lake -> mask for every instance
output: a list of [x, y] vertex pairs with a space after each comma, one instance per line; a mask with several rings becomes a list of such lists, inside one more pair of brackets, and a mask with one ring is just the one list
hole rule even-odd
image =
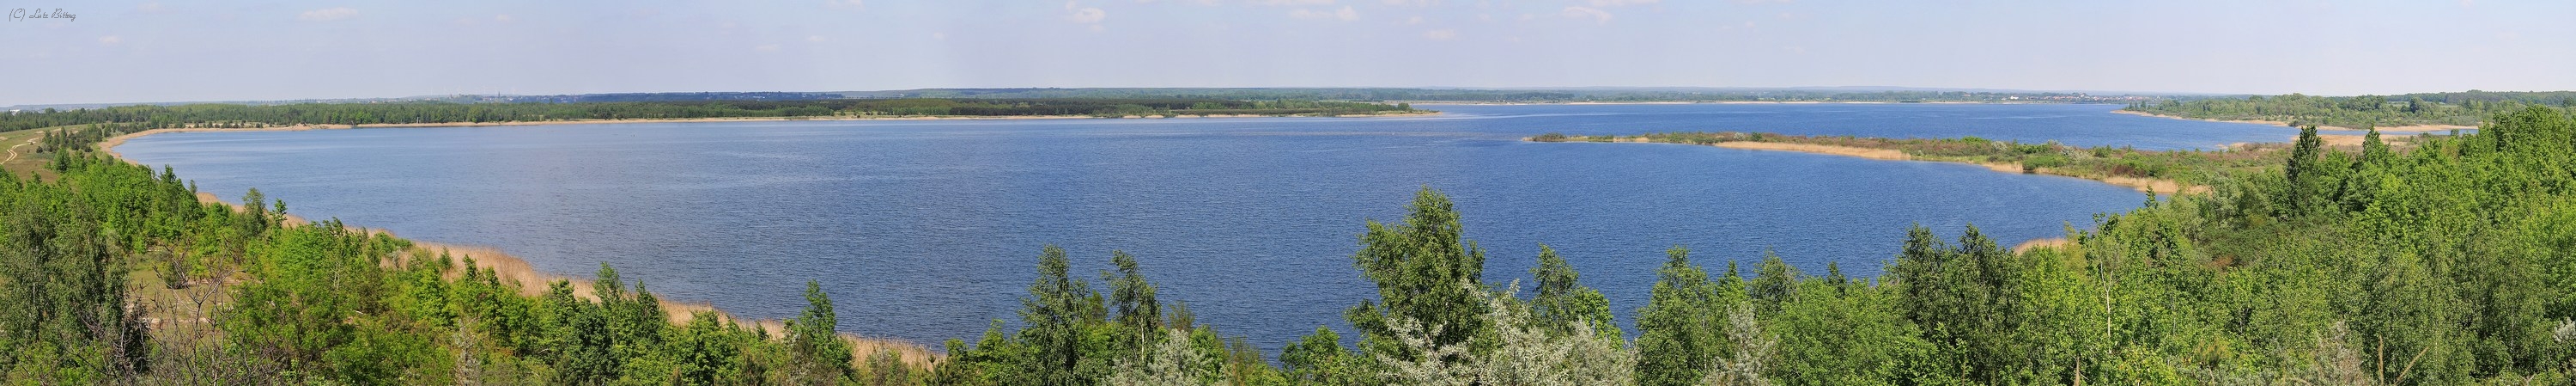
[[1350, 264], [1366, 219], [1400, 221], [1413, 192], [1427, 186], [1453, 195], [1468, 237], [1489, 251], [1485, 271], [1488, 282], [1526, 281], [1540, 243], [1553, 246], [1611, 300], [1623, 323], [1644, 303], [1667, 247], [1685, 245], [1714, 273], [1736, 260], [1749, 271], [1767, 249], [1813, 275], [1834, 261], [1849, 275], [1876, 276], [1897, 251], [1908, 225], [1922, 224], [1949, 238], [1971, 223], [2006, 245], [2089, 226], [2095, 214], [2133, 209], [2147, 198], [2135, 190], [2075, 178], [1997, 173], [1978, 166], [1661, 144], [1529, 143], [1517, 139], [1538, 133], [1623, 134], [1670, 131], [1739, 131], [1892, 137], [1960, 137], [2175, 149], [2287, 140], [2296, 131], [2283, 127], [2114, 115], [2115, 105], [1692, 104], [1684, 105], [1444, 105], [1440, 116], [1384, 118], [1246, 118], [655, 123], [163, 134], [137, 138], [115, 149], [138, 163], [173, 166], [203, 190], [231, 198], [254, 186], [309, 219], [334, 218], [420, 240], [499, 247], [550, 273], [587, 278], [603, 261], [667, 299], [712, 303], [741, 317], [784, 320], [801, 310], [803, 283], [818, 280], [836, 302], [843, 331], [933, 345], [948, 338], [974, 339], [993, 319], [1013, 320], [1044, 244], [1068, 248], [1077, 277], [1097, 278], [1113, 249], [1134, 253], [1165, 301], [1187, 301], [1200, 320], [1272, 352], [1321, 325], [1348, 332], [1340, 312], [1375, 293]]

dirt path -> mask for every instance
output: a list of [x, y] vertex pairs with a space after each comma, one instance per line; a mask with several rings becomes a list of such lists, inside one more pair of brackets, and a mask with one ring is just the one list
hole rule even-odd
[[30, 137], [26, 142], [11, 146], [6, 151], [9, 156], [5, 159], [0, 159], [0, 164], [4, 164], [16, 160], [21, 154], [18, 150], [19, 147], [35, 144], [43, 135], [39, 133]]

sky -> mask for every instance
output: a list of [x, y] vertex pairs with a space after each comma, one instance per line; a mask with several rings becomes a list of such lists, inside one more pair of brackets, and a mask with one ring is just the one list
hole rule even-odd
[[2470, 90], [2576, 90], [2576, 1], [2256, 1], [1388, 0], [1073, 0], [989, 1], [805, 0], [771, 1], [128, 1], [0, 0], [11, 15], [0, 27], [0, 105], [392, 97], [436, 95], [724, 91], [833, 91], [976, 87], [1761, 87], [1873, 86], [2165, 92], [2347, 95]]

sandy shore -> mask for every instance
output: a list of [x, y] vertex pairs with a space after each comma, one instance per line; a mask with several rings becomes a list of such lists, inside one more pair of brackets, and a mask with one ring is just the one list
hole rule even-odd
[[[502, 279], [519, 283], [522, 295], [535, 297], [544, 296], [549, 282], [568, 281], [581, 298], [597, 300], [592, 277], [577, 278], [551, 275], [536, 270], [524, 260], [495, 248], [441, 243], [414, 240], [414, 249], [431, 255], [448, 254], [460, 263], [470, 257], [480, 267], [490, 268]], [[893, 350], [907, 363], [925, 367], [941, 360], [941, 356], [931, 352], [926, 345], [892, 339], [866, 337], [849, 333], [839, 333], [842, 340], [852, 343], [855, 367], [868, 357], [882, 351]], [[761, 329], [771, 336], [785, 336], [787, 331], [783, 322], [776, 320], [744, 320], [715, 308], [711, 303], [683, 302], [661, 297], [658, 302], [673, 324], [688, 323], [701, 313], [709, 313], [722, 320]], [[778, 296], [796, 296], [796, 294], [779, 294]], [[853, 294], [841, 294], [845, 299]], [[391, 233], [378, 230], [372, 232]]]
[[[97, 144], [98, 148], [119, 159], [133, 162], [114, 150], [129, 139], [157, 134], [179, 132], [231, 132], [328, 130], [366, 128], [418, 128], [441, 127], [518, 126], [577, 124], [724, 122], [790, 121], [937, 120], [1112, 119], [1092, 116], [1008, 116], [1004, 117], [871, 117], [648, 119], [534, 121], [526, 122], [471, 122], [416, 124], [346, 125], [302, 125], [255, 128], [175, 128], [147, 130], [108, 138]], [[445, 253], [461, 260], [471, 256], [479, 266], [490, 268], [500, 277], [520, 283], [522, 294], [530, 296], [543, 296], [548, 283], [559, 280], [570, 282], [577, 293], [586, 298], [596, 299], [591, 286], [592, 279], [552, 275], [536, 270], [524, 260], [495, 248], [414, 240], [415, 250], [433, 255]], [[908, 363], [924, 367], [943, 358], [923, 344], [843, 333], [841, 338], [852, 343], [856, 361], [883, 350], [894, 350]], [[773, 320], [743, 320], [715, 308], [712, 304], [685, 302], [662, 297], [661, 305], [674, 323], [685, 323], [701, 312], [710, 312], [726, 320], [762, 329], [774, 336], [784, 336], [784, 323]], [[1439, 111], [1337, 116], [1347, 118], [1438, 115]], [[200, 201], [233, 204], [210, 193], [198, 192]], [[1255, 118], [1276, 116], [1239, 114], [1205, 116], [1211, 118]], [[297, 225], [310, 223], [298, 217], [290, 216], [284, 222]], [[1195, 115], [1158, 117], [1125, 117], [1131, 119], [1156, 118], [1200, 118]], [[382, 230], [368, 230], [375, 233], [391, 234]]]
[[[517, 282], [523, 296], [544, 296], [552, 281], [568, 281], [578, 295], [586, 299], [597, 299], [592, 284], [595, 278], [559, 276], [538, 271], [524, 260], [495, 248], [412, 240], [413, 251], [429, 256], [448, 254], [460, 263], [467, 258], [474, 259], [478, 267], [489, 268], [505, 281]], [[853, 345], [854, 367], [879, 351], [891, 350], [897, 353], [905, 363], [926, 367], [944, 358], [932, 352], [927, 345], [894, 339], [868, 337], [840, 332], [839, 336]], [[702, 312], [709, 312], [723, 320], [765, 330], [772, 336], [784, 336], [786, 331], [783, 322], [775, 320], [744, 320], [715, 308], [712, 304], [680, 301], [661, 296], [658, 302], [673, 323], [686, 323]], [[285, 127], [228, 129], [205, 128], [156, 129], [122, 135], [100, 142], [100, 149], [119, 159], [133, 164], [112, 148], [127, 139], [153, 134], [173, 132], [226, 131], [287, 131], [333, 129], [347, 129], [346, 125], [287, 126]], [[226, 204], [240, 210], [238, 205], [207, 192], [197, 192], [196, 197], [202, 202]], [[280, 221], [288, 225], [311, 224], [307, 220], [290, 214]], [[360, 228], [367, 233], [392, 235], [391, 231]]]
[[[2277, 126], [2289, 126], [2288, 122], [2261, 120], [2227, 120], [2192, 118], [2158, 114], [2127, 110], [2114, 110], [2113, 113], [2163, 118], [2215, 122], [2259, 124]], [[2455, 130], [2475, 129], [2475, 126], [2449, 125], [2429, 125], [2380, 126], [2375, 129], [2384, 133], [2393, 132], [2435, 132]], [[2322, 130], [2363, 131], [2365, 129], [2337, 126], [2317, 126]]]
[[[1827, 145], [1739, 141], [1716, 143], [1710, 146], [1738, 149], [1800, 152], [1854, 157], [1877, 160], [1896, 160], [1901, 161], [1918, 160], [1898, 150]], [[2101, 182], [2164, 194], [2179, 192], [2190, 194], [2206, 193], [2210, 189], [2205, 186], [2184, 186], [2169, 180], [2123, 177], [2113, 177], [2100, 179], [2052, 173], [2045, 168], [2035, 171], [2042, 174], [2090, 179]], [[2044, 238], [2026, 241], [2013, 247], [2014, 252], [2019, 253], [2038, 248], [2057, 248], [2072, 245], [2072, 241], [2062, 238]], [[2016, 174], [2025, 174], [2020, 164], [1986, 163], [1974, 163], [1993, 171]], [[1613, 141], [1624, 143], [1653, 143], [1641, 137], [1631, 137]]]
[[1795, 104], [1799, 105], [1814, 104], [1992, 104], [2054, 104], [2056, 103], [1996, 101], [1934, 101], [1912, 102], [1872, 101], [1670, 101], [1612, 102], [1587, 101], [1565, 102], [1472, 102], [1450, 101], [1410, 101], [1415, 106], [1442, 105], [1503, 105], [1507, 106], [1528, 105], [1677, 105], [1700, 104]]
[[[1898, 150], [1826, 145], [1741, 141], [1718, 142], [1709, 146], [1739, 149], [1799, 152], [1854, 157], [1878, 160], [1912, 161], [1917, 159]], [[2015, 163], [1981, 163], [1973, 163], [1996, 172], [2019, 174], [2040, 174], [2087, 179], [2105, 183], [2164, 194], [2180, 192], [2194, 194], [2207, 192], [2209, 188], [2205, 186], [2184, 186], [2171, 180], [2123, 177], [2098, 178], [2060, 173], [2047, 168], [2042, 168], [2025, 173], [2022, 165]], [[1653, 143], [1641, 137], [1629, 137], [1613, 141], [1624, 143]], [[1929, 162], [1950, 162], [1939, 160], [1920, 160]]]
[[1785, 143], [1738, 141], [1734, 142], [1722, 142], [1712, 146], [1741, 149], [1791, 151], [1856, 157], [1881, 160], [1913, 160], [1911, 156], [1899, 150], [1864, 148], [1826, 145]]

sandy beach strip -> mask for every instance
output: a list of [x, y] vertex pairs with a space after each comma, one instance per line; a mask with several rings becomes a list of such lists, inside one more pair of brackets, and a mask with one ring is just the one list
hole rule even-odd
[[[552, 281], [567, 281], [576, 294], [585, 299], [598, 299], [592, 284], [595, 278], [579, 278], [549, 274], [537, 270], [525, 260], [495, 248], [410, 239], [413, 251], [428, 256], [448, 255], [461, 262], [468, 258], [473, 259], [478, 267], [490, 269], [504, 281], [517, 283], [522, 296], [543, 297]], [[837, 335], [853, 345], [853, 366], [860, 365], [869, 356], [881, 351], [893, 350], [907, 363], [925, 367], [945, 359], [924, 344], [893, 339], [870, 337], [844, 332]], [[681, 324], [692, 320], [701, 312], [707, 312], [723, 320], [763, 330], [774, 336], [785, 336], [784, 322], [775, 320], [745, 320], [718, 309], [709, 303], [687, 302], [659, 296], [659, 304], [673, 324]], [[244, 131], [288, 131], [334, 129], [348, 129], [347, 125], [299, 125], [284, 127], [258, 128], [196, 128], [156, 129], [122, 135], [102, 141], [99, 145], [102, 150], [122, 161], [139, 164], [113, 151], [113, 147], [130, 138], [170, 132]], [[239, 205], [207, 192], [198, 192], [194, 195], [202, 202], [223, 204], [237, 211], [242, 209]], [[307, 225], [311, 222], [289, 213], [281, 222], [291, 226]], [[392, 232], [380, 229], [359, 228], [363, 232], [393, 236]]]
[[[2191, 120], [2213, 122], [2257, 124], [2276, 126], [2290, 126], [2289, 122], [2262, 120], [2226, 120], [2183, 117], [2128, 110], [2114, 110], [2112, 113], [2174, 119]], [[2474, 126], [2425, 124], [2417, 125], [2381, 126], [2374, 129], [2383, 132], [2406, 132], [2413, 133], [2476, 129]], [[2366, 131], [2359, 128], [2319, 125], [2319, 130]]]
[[[2046, 168], [2039, 168], [2026, 173], [2019, 163], [1956, 162], [1952, 161], [1917, 159], [1898, 150], [1828, 145], [1741, 141], [1729, 141], [1707, 145], [1717, 147], [1739, 149], [1812, 153], [1880, 160], [1967, 163], [1977, 165], [1996, 172], [2015, 174], [2038, 174], [2085, 179], [2120, 186], [2129, 187], [2143, 192], [2150, 191], [2162, 194], [2178, 193], [2194, 194], [2207, 192], [2209, 188], [2205, 186], [2186, 186], [2170, 180], [2127, 177], [2115, 177], [2099, 178], [2062, 173]], [[1642, 137], [1629, 137], [1611, 141], [1621, 143], [1654, 143]], [[1585, 141], [1566, 141], [1571, 142], [1589, 142]]]

